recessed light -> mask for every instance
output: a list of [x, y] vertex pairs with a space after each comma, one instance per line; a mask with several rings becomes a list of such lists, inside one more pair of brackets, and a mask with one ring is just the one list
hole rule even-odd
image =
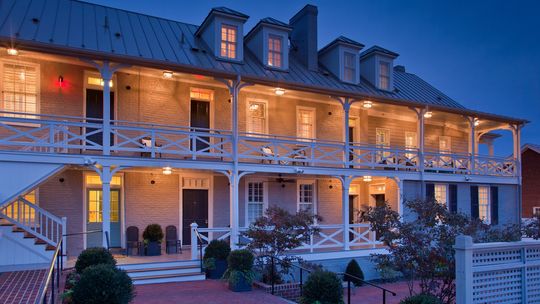
[[20, 53], [19, 52], [17, 49], [13, 48], [8, 48], [7, 50], [7, 54], [12, 56], [16, 56]]
[[275, 88], [274, 91], [276, 95], [281, 96], [285, 94], [285, 89], [281, 88]]
[[427, 118], [431, 118], [433, 116], [433, 112], [429, 111], [427, 111], [426, 113], [425, 111], [424, 117]]
[[173, 74], [174, 75], [172, 71], [163, 71], [163, 78], [169, 79], [173, 78]]

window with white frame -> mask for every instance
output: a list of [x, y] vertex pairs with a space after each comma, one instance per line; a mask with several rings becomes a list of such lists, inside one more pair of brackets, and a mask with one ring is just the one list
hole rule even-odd
[[379, 62], [379, 88], [385, 90], [389, 90], [390, 88], [390, 64], [387, 62], [383, 61]]
[[540, 214], [540, 207], [533, 207], [533, 216], [539, 216]]
[[260, 181], [247, 182], [247, 224], [251, 224], [258, 218], [264, 215], [265, 197], [265, 191], [264, 182]]
[[[405, 146], [406, 150], [411, 151], [412, 151], [416, 150], [418, 146], [417, 143], [417, 136], [416, 132], [405, 132]], [[416, 154], [412, 153], [406, 153], [406, 157], [410, 160], [414, 160]]]
[[[390, 146], [390, 129], [376, 128], [376, 146], [379, 148], [389, 148]], [[377, 154], [377, 161], [379, 162], [390, 155], [390, 151], [378, 151]]]
[[490, 188], [487, 186], [479, 186], [478, 189], [478, 194], [479, 214], [479, 218], [485, 222], [486, 224], [490, 224], [491, 222], [490, 201]]
[[315, 109], [311, 108], [297, 107], [297, 137], [302, 138], [310, 139], [315, 138]]
[[283, 48], [282, 37], [278, 35], [275, 35], [269, 34], [268, 39], [268, 63], [267, 61], [268, 66], [273, 67], [281, 68], [282, 66], [282, 50]]
[[447, 207], [448, 205], [448, 185], [444, 184], [435, 184], [434, 187], [435, 196], [435, 200], [440, 204]]
[[3, 116], [25, 118], [32, 118], [34, 114], [38, 114], [39, 90], [39, 65], [35, 64], [17, 63], [4, 62], [1, 69], [2, 75], [2, 81], [1, 86], [2, 90], [2, 94], [0, 102], [0, 111], [23, 113], [26, 114], [12, 114], [4, 113]]
[[298, 181], [298, 192], [297, 211], [307, 211], [313, 214], [317, 213], [316, 212], [316, 200], [315, 181]]
[[442, 153], [451, 153], [451, 141], [450, 137], [446, 136], [440, 136], [439, 139], [439, 152]]
[[250, 133], [263, 134], [267, 134], [267, 105], [266, 101], [251, 100], [248, 101], [247, 118], [247, 132]]
[[220, 56], [226, 58], [232, 59], [236, 59], [237, 47], [237, 27], [232, 25], [222, 24], [221, 29], [221, 47]]
[[349, 82], [356, 82], [356, 55], [352, 53], [348, 52], [344, 52], [343, 63], [344, 64], [343, 69], [343, 80]]

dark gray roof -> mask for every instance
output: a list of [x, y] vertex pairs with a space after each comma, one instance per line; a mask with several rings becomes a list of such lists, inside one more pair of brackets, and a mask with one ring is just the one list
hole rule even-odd
[[267, 17], [262, 19], [258, 22], [263, 23], [265, 23], [279, 26], [284, 27], [290, 28], [290, 25], [284, 22], [278, 20], [271, 17]]
[[381, 47], [376, 45], [375, 45], [364, 51], [360, 54], [361, 58], [366, 56], [372, 53], [378, 53], [389, 56], [395, 58], [399, 56], [400, 55], [396, 53]]
[[339, 36], [339, 37], [335, 39], [329, 43], [319, 51], [319, 53], [323, 53], [324, 52], [332, 46], [338, 43], [342, 43], [346, 44], [351, 45], [359, 49], [363, 48], [364, 46], [363, 44], [351, 39], [344, 36]]
[[212, 8], [211, 12], [214, 11], [224, 13], [246, 19], [250, 17], [247, 15], [232, 9], [225, 7], [216, 7]]
[[521, 149], [521, 153], [523, 153], [527, 150], [530, 149], [539, 154], [540, 154], [540, 145], [537, 144], [527, 143], [523, 145], [522, 145]]
[[[317, 71], [310, 70], [294, 57], [294, 50], [291, 53], [288, 71], [279, 71], [267, 68], [249, 51], [244, 53], [244, 63], [233, 63], [217, 59], [195, 35], [198, 26], [114, 8], [73, 0], [1, 0], [0, 5], [0, 42], [6, 46], [12, 43], [18, 44], [24, 50], [25, 46], [32, 49], [82, 56], [86, 54], [95, 58], [100, 56], [121, 59], [127, 62], [139, 62], [152, 66], [167, 66], [187, 69], [191, 68], [195, 71], [209, 71], [218, 75], [240, 75], [244, 78], [271, 84], [281, 84], [285, 87], [299, 87], [324, 92], [344, 92], [353, 96], [361, 96], [384, 99], [398, 103], [407, 102], [441, 106], [447, 108], [464, 109], [464, 107], [414, 74], [399, 72], [395, 72], [394, 83], [396, 90], [392, 92], [378, 90], [362, 78], [361, 84], [347, 84], [325, 72], [322, 67]], [[233, 10], [223, 9], [229, 13]]]

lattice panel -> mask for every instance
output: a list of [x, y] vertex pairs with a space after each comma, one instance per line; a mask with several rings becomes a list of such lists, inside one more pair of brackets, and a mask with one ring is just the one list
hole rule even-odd
[[527, 303], [540, 303], [540, 266], [536, 266], [532, 267], [527, 267], [527, 274], [526, 278], [527, 290]]
[[521, 269], [511, 269], [509, 270], [478, 272], [473, 274], [473, 303], [502, 303], [509, 304], [513, 303], [520, 304], [522, 296], [522, 287], [521, 283], [522, 275]]
[[520, 249], [509, 249], [505, 250], [503, 249], [493, 251], [477, 251], [473, 253], [473, 264], [475, 267], [479, 266], [483, 266], [497, 264], [502, 264], [515, 262], [519, 262], [522, 260], [521, 251]]
[[527, 248], [526, 251], [526, 257], [527, 261], [531, 261], [540, 260], [540, 248], [536, 247], [534, 248]]

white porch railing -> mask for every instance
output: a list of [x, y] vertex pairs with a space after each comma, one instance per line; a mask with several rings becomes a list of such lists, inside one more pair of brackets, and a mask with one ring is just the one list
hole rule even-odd
[[418, 170], [418, 165], [420, 162], [418, 149], [404, 149], [373, 145], [367, 145], [358, 143], [354, 143], [350, 145], [351, 157], [350, 164], [356, 168], [377, 169], [383, 168], [384, 169], [388, 169], [386, 168], [397, 170], [401, 169], [406, 170]]
[[3, 219], [8, 221], [17, 227], [18, 227], [53, 246], [56, 246], [61, 238], [66, 234], [66, 218], [60, 218], [35, 205], [21, 197], [18, 198], [18, 199], [0, 208], [0, 213]]

